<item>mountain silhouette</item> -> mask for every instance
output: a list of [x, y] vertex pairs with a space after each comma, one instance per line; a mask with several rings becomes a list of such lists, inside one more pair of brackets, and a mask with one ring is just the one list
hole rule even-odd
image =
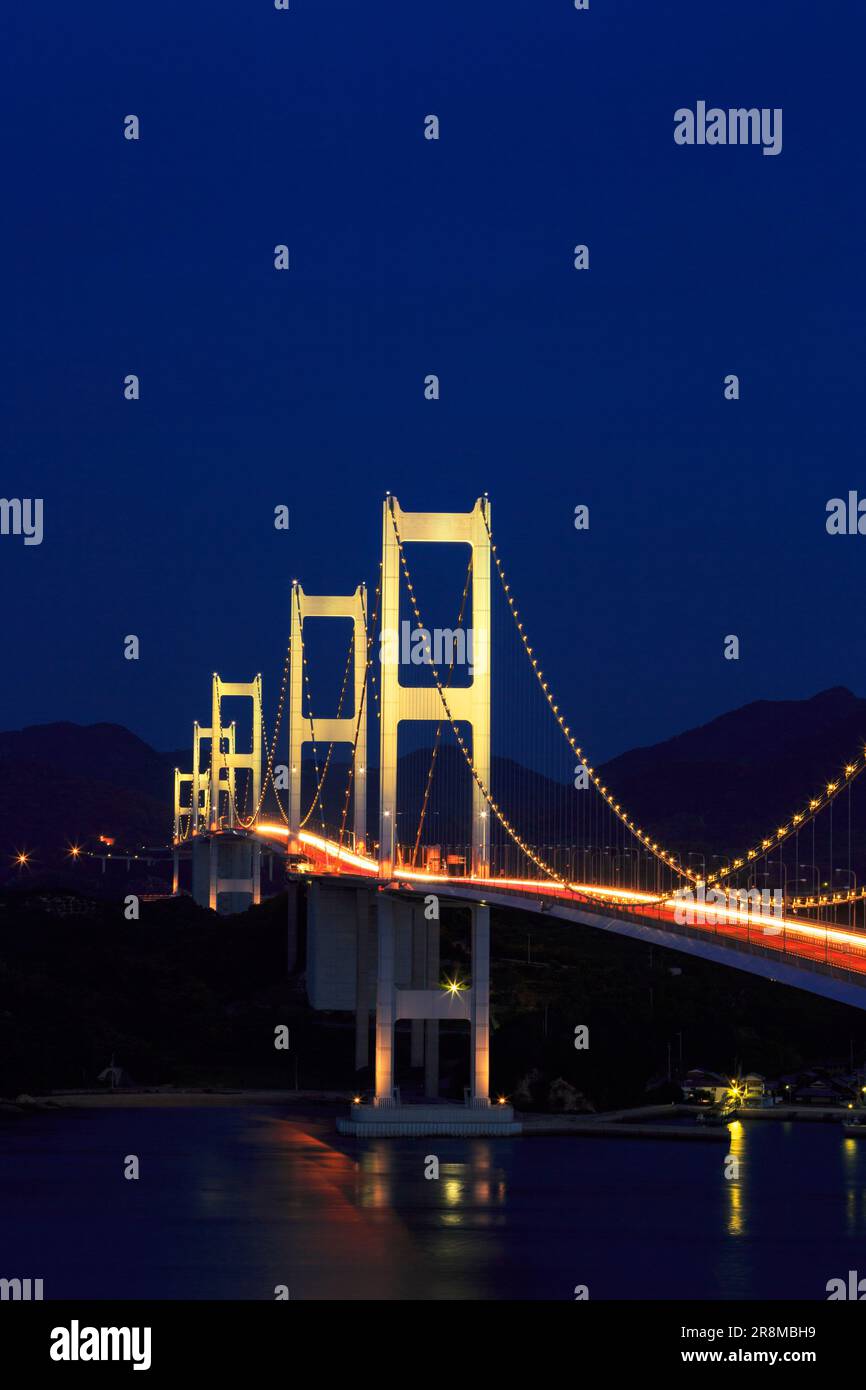
[[662, 842], [722, 853], [737, 852], [778, 821], [784, 820], [866, 747], [866, 702], [842, 687], [834, 687], [803, 701], [756, 701], [654, 746], [632, 750], [608, 762], [601, 771], [618, 799]]
[[[616, 798], [656, 839], [682, 852], [688, 849], [723, 854], [738, 851], [779, 818], [786, 817], [866, 744], [866, 701], [838, 686], [801, 701], [756, 701], [653, 746], [635, 748], [609, 761], [598, 770]], [[34, 866], [62, 865], [68, 845], [113, 836], [118, 850], [168, 844], [171, 828], [174, 766], [187, 766], [189, 752], [158, 752], [121, 725], [52, 723], [0, 734], [0, 877], [10, 882], [14, 854], [23, 848], [33, 855]], [[453, 844], [468, 837], [469, 778], [459, 748], [442, 745], [427, 807], [427, 838]], [[575, 794], [571, 784], [555, 782], [505, 759], [493, 760], [492, 789], [508, 787], [508, 816], [528, 840], [537, 832], [538, 807], [570, 809]], [[411, 844], [430, 761], [430, 749], [419, 748], [401, 757], [398, 777], [405, 810], [399, 837]], [[339, 825], [342, 812], [346, 749], [335, 752], [323, 800], [326, 825]], [[304, 805], [311, 803], [317, 779], [312, 765], [305, 770]], [[368, 803], [375, 808], [378, 789], [377, 769], [368, 768]], [[308, 828], [319, 828], [318, 810]]]

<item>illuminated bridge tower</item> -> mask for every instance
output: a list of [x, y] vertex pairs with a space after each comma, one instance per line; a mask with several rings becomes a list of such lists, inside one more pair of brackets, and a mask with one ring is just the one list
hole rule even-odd
[[[363, 854], [366, 840], [367, 725], [364, 695], [367, 667], [366, 587], [362, 584], [349, 596], [308, 595], [295, 580], [292, 591], [289, 727], [290, 750], [289, 773], [289, 826], [290, 848], [296, 852], [300, 849], [302, 810], [301, 794], [302, 752], [304, 744], [309, 742], [346, 743], [354, 748], [353, 799], [353, 823], [355, 847]], [[317, 718], [310, 711], [304, 716], [304, 650], [303, 627], [305, 620], [313, 618], [350, 618], [354, 623], [353, 662], [354, 709], [350, 715], [332, 718]]]
[[[196, 719], [193, 726], [193, 746], [192, 769], [188, 774], [175, 768], [174, 783], [173, 893], [177, 894], [179, 890], [179, 859], [182, 822], [187, 819], [185, 838], [197, 835], [201, 827], [209, 825], [209, 812], [211, 785], [211, 772], [202, 768], [202, 745], [211, 738], [211, 728], [202, 726]], [[223, 731], [222, 737], [226, 739], [228, 753], [233, 754], [235, 750], [236, 726], [234, 722]], [[190, 802], [185, 802], [183, 789], [188, 784], [190, 788]]]
[[[401, 721], [410, 720], [438, 724], [446, 717], [439, 691], [434, 687], [408, 687], [401, 685], [399, 671], [400, 644], [399, 640], [401, 574], [400, 543], [467, 543], [472, 549], [472, 645], [473, 679], [469, 686], [448, 688], [448, 705], [454, 720], [472, 726], [472, 761], [481, 781], [490, 788], [490, 657], [491, 591], [490, 508], [487, 499], [479, 499], [470, 513], [403, 513], [396, 499], [389, 496], [384, 502], [381, 631], [391, 637], [382, 643], [381, 688], [379, 861], [382, 877], [389, 877], [394, 871], [396, 837], [398, 732]], [[485, 797], [473, 778], [472, 797], [472, 875], [485, 878], [489, 871], [489, 829]]]
[[[183, 773], [175, 766], [174, 773], [174, 781], [173, 848], [172, 857], [173, 863], [172, 894], [177, 895], [179, 891], [179, 862], [182, 820], [187, 813], [183, 801], [183, 788], [187, 783], [192, 784], [193, 780], [193, 773]], [[190, 824], [188, 829], [191, 833], [192, 807], [191, 801], [189, 812]]]
[[[211, 769], [209, 799], [209, 821], [211, 829], [220, 829], [224, 824], [233, 829], [237, 826], [236, 771], [246, 769], [251, 773], [251, 812], [257, 809], [261, 794], [262, 766], [262, 708], [261, 675], [257, 675], [251, 683], [223, 682], [218, 674], [214, 673], [212, 692], [211, 751]], [[252, 729], [251, 750], [247, 753], [237, 751], [233, 726], [222, 726], [221, 701], [229, 697], [249, 698], [252, 702]]]
[[[250, 682], [223, 682], [217, 674], [213, 674], [211, 727], [194, 724], [193, 772], [176, 776], [176, 787], [188, 779], [191, 783], [192, 891], [195, 901], [214, 910], [238, 911], [261, 900], [261, 844], [240, 825], [237, 801], [237, 770], [246, 769], [250, 774], [250, 814], [255, 815], [261, 796], [262, 770], [262, 707], [260, 675]], [[252, 702], [251, 749], [247, 752], [237, 750], [236, 723], [222, 724], [222, 699], [229, 697], [249, 698]], [[209, 769], [201, 767], [201, 744], [210, 739]]]
[[[446, 716], [437, 688], [403, 687], [399, 675], [399, 640], [401, 569], [400, 546], [409, 543], [465, 543], [472, 547], [472, 639], [473, 681], [469, 687], [448, 687], [448, 704], [453, 720], [472, 725], [472, 763], [485, 787], [490, 787], [490, 693], [491, 559], [489, 502], [480, 498], [470, 513], [405, 513], [391, 496], [385, 499], [383, 515], [382, 631], [395, 637], [382, 643], [381, 692], [379, 864], [382, 878], [394, 874], [396, 851], [398, 729], [403, 719], [439, 724]], [[394, 1107], [394, 1029], [398, 1018], [413, 1020], [413, 1061], [419, 1058], [422, 1028], [428, 1078], [437, 1076], [439, 1020], [461, 1018], [469, 1021], [472, 1053], [471, 1106], [489, 1108], [489, 906], [472, 902], [472, 988], [455, 995], [438, 987], [438, 938], [427, 958], [427, 988], [400, 988], [394, 973], [398, 931], [414, 930], [389, 894], [379, 893], [377, 914], [378, 944], [375, 1073], [375, 1107]], [[485, 796], [473, 778], [471, 875], [485, 879], [489, 873], [489, 826]]]

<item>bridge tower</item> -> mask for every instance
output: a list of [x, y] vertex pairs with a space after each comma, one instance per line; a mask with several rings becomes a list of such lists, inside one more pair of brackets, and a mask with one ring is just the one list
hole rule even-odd
[[[289, 707], [289, 826], [290, 848], [296, 852], [300, 849], [302, 752], [304, 744], [314, 741], [326, 743], [347, 743], [355, 749], [353, 826], [355, 847], [363, 853], [366, 839], [367, 726], [364, 696], [368, 657], [367, 646], [366, 587], [362, 584], [350, 595], [327, 596], [306, 594], [298, 582], [294, 580], [292, 590], [290, 698]], [[307, 618], [350, 618], [354, 625], [354, 653], [353, 668], [354, 708], [350, 715], [331, 718], [319, 718], [303, 712], [304, 676], [304, 651], [303, 624]]]
[[[174, 779], [173, 893], [177, 894], [179, 887], [179, 853], [181, 822], [184, 817], [189, 817], [185, 836], [197, 835], [202, 824], [208, 826], [211, 775], [203, 771], [201, 764], [201, 744], [211, 738], [211, 729], [202, 727], [198, 721], [194, 721], [192, 771], [187, 773], [175, 768]], [[229, 755], [235, 753], [236, 725], [233, 721], [222, 734], [227, 741]], [[188, 783], [190, 787], [190, 799], [188, 804], [183, 801], [183, 789]], [[224, 770], [220, 767], [218, 775], [223, 776]]]
[[[381, 614], [381, 631], [390, 638], [382, 643], [381, 686], [379, 861], [383, 878], [393, 874], [396, 850], [398, 729], [403, 720], [439, 723], [446, 717], [442, 700], [436, 687], [404, 687], [399, 680], [401, 570], [399, 543], [467, 543], [472, 549], [472, 642], [473, 678], [471, 686], [448, 688], [448, 705], [454, 720], [471, 724], [473, 764], [486, 787], [490, 786], [490, 661], [491, 593], [490, 504], [486, 498], [479, 499], [470, 513], [404, 513], [395, 497], [387, 496], [383, 508], [383, 548]], [[472, 875], [486, 877], [489, 871], [489, 827], [485, 797], [473, 778], [472, 799]]]
[[172, 855], [173, 865], [172, 890], [173, 895], [177, 895], [179, 888], [179, 867], [181, 828], [181, 822], [185, 814], [189, 814], [189, 822], [187, 828], [187, 835], [192, 833], [193, 811], [192, 792], [188, 811], [182, 800], [184, 786], [188, 784], [192, 785], [194, 781], [194, 772], [184, 773], [175, 766], [174, 773], [174, 798]]
[[[472, 547], [472, 685], [448, 688], [448, 705], [454, 720], [471, 724], [473, 765], [486, 788], [490, 786], [490, 644], [491, 612], [489, 502], [479, 498], [470, 513], [406, 513], [390, 495], [383, 507], [382, 632], [394, 637], [382, 642], [381, 691], [379, 860], [381, 877], [388, 878], [395, 872], [398, 730], [402, 719], [439, 723], [447, 716], [438, 689], [402, 686], [399, 671], [399, 639], [401, 571], [400, 544], [462, 542]], [[438, 1022], [446, 1018], [469, 1020], [472, 1052], [470, 1103], [472, 1107], [489, 1108], [489, 906], [472, 903], [472, 987], [453, 994], [438, 987], [438, 929], [427, 936], [425, 968], [413, 970], [413, 985], [425, 977], [428, 988], [400, 988], [394, 977], [398, 904], [386, 893], [379, 893], [377, 908], [378, 950], [375, 1061], [375, 1109], [394, 1107], [394, 1031], [398, 1019], [412, 1019], [412, 1056], [415, 1063], [424, 1055], [428, 1097], [438, 1093]], [[489, 875], [488, 809], [484, 795], [473, 778], [471, 874], [483, 878]]]
[[[236, 792], [236, 772], [246, 768], [251, 774], [251, 807], [253, 811], [257, 809], [261, 793], [262, 765], [262, 715], [261, 674], [257, 675], [253, 681], [244, 683], [222, 681], [218, 674], [214, 673], [212, 690], [211, 753], [209, 788], [208, 821], [211, 829], [219, 830], [226, 819], [229, 828], [235, 828], [237, 821]], [[228, 697], [249, 698], [252, 702], [252, 731], [251, 748], [248, 753], [238, 752], [236, 747], [235, 724], [222, 726], [221, 700]], [[222, 814], [221, 795], [225, 796], [226, 814]], [[199, 729], [199, 737], [205, 737], [209, 731]]]
[[[261, 795], [262, 769], [262, 707], [260, 674], [252, 682], [223, 682], [215, 672], [212, 687], [212, 715], [210, 728], [194, 723], [192, 772], [175, 774], [175, 823], [178, 836], [180, 787], [187, 781], [191, 784], [192, 893], [197, 903], [215, 909], [241, 910], [248, 902], [257, 903], [261, 901], [261, 844], [238, 825], [237, 770], [249, 769], [251, 777], [251, 813], [255, 814]], [[222, 723], [222, 699], [237, 696], [252, 700], [252, 730], [250, 751], [237, 751], [236, 722]], [[201, 745], [210, 739], [209, 768], [202, 768]], [[175, 892], [179, 873], [175, 862]]]

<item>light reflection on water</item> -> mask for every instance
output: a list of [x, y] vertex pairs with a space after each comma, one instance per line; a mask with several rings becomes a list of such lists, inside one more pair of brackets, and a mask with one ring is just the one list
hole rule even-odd
[[[827, 1280], [850, 1268], [866, 1268], [866, 1142], [845, 1138], [837, 1124], [737, 1121], [726, 1143], [552, 1138], [515, 1140], [417, 1139], [358, 1141], [337, 1138], [331, 1119], [283, 1119], [275, 1109], [108, 1110], [44, 1114], [0, 1129], [0, 1214], [4, 1235], [4, 1274], [28, 1273], [45, 1279], [46, 1297], [272, 1298], [275, 1285], [288, 1284], [291, 1298], [364, 1299], [571, 1299], [575, 1285], [587, 1284], [591, 1298], [824, 1298]], [[119, 1153], [140, 1156], [139, 1182], [118, 1181]], [[432, 1157], [439, 1161], [439, 1177], [425, 1178]], [[729, 1178], [730, 1157], [740, 1166]]]
[[[746, 1176], [745, 1156], [746, 1152], [746, 1128], [740, 1120], [735, 1120], [728, 1126], [729, 1140], [726, 1167], [731, 1169], [730, 1175], [726, 1172], [729, 1207], [727, 1226], [730, 1235], [742, 1235], [744, 1228], [744, 1203]], [[731, 1165], [727, 1161], [731, 1155], [736, 1161], [736, 1165]]]

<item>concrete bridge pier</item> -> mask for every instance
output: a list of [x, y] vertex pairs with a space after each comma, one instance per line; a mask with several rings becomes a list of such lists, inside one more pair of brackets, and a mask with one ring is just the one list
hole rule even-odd
[[206, 907], [210, 906], [210, 869], [211, 855], [210, 840], [203, 836], [194, 836], [191, 842], [191, 888], [193, 899], [198, 905]]
[[261, 902], [261, 844], [253, 839], [218, 833], [195, 836], [192, 841], [192, 895], [197, 904], [225, 914], [245, 911], [250, 905]]
[[260, 841], [254, 839], [251, 843], [252, 857], [251, 861], [252, 899], [253, 905], [261, 904], [261, 861], [262, 847]]
[[[423, 1022], [424, 1035], [425, 1098], [436, 1099], [439, 1094], [439, 1020], [430, 1018]], [[428, 989], [436, 989], [439, 983], [440, 965], [440, 928], [438, 919], [423, 922], [426, 932], [425, 984]]]
[[379, 894], [377, 901], [378, 958], [376, 1012], [375, 1079], [375, 1105], [388, 1107], [394, 1105], [394, 1065], [393, 1060], [395, 1013], [394, 949], [394, 903], [389, 894]]
[[[411, 907], [412, 919], [412, 964], [411, 987], [417, 991], [426, 990], [435, 991], [439, 988], [440, 965], [439, 945], [440, 931], [438, 920], [427, 920], [424, 909], [418, 904]], [[439, 1098], [439, 1022], [437, 1018], [412, 1017], [410, 1025], [411, 1033], [410, 1063], [413, 1068], [424, 1068], [424, 1094], [427, 1099]]]
[[[439, 958], [439, 923], [424, 921], [427, 987], [417, 988], [420, 950], [416, 936], [422, 922], [410, 918], [411, 904], [397, 896], [380, 892], [377, 896], [378, 947], [376, 1008], [376, 1080], [374, 1104], [355, 1103], [346, 1119], [337, 1118], [337, 1132], [372, 1137], [391, 1135], [509, 1135], [522, 1132], [511, 1105], [491, 1105], [489, 1091], [489, 982], [490, 914], [487, 902], [469, 904], [472, 920], [472, 988], [443, 990], [438, 984]], [[438, 1100], [438, 1024], [443, 1018], [468, 1022], [471, 1045], [471, 1081], [465, 1104], [402, 1104], [394, 1093], [394, 1029], [398, 1018], [424, 1022], [425, 1077], [428, 1101]], [[404, 960], [402, 945], [412, 947]], [[398, 980], [409, 979], [409, 987], [401, 987]]]
[[471, 1097], [473, 1105], [489, 1106], [489, 1050], [490, 1012], [489, 1001], [490, 979], [490, 909], [486, 903], [471, 906], [472, 923], [471, 958], [472, 962], [471, 1053]]
[[355, 897], [356, 927], [356, 988], [355, 1011], [355, 1070], [361, 1070], [369, 1066], [370, 992], [369, 986], [370, 960], [370, 935], [369, 928], [370, 896], [366, 890], [357, 890]]
[[215, 838], [211, 838], [208, 843], [208, 907], [213, 911], [217, 911], [219, 898], [219, 843]]
[[370, 1011], [375, 1012], [374, 1099], [372, 1105], [353, 1105], [354, 1117], [367, 1122], [371, 1113], [398, 1109], [399, 1115], [376, 1123], [399, 1124], [427, 1123], [430, 1118], [416, 1115], [425, 1105], [398, 1105], [396, 1097], [395, 1031], [398, 1020], [409, 1020], [412, 1065], [424, 1068], [425, 1100], [438, 1101], [440, 1022], [444, 1020], [467, 1022], [470, 1047], [469, 1105], [443, 1107], [454, 1113], [444, 1117], [437, 1106], [434, 1123], [463, 1126], [498, 1125], [510, 1119], [497, 1105], [495, 1117], [467, 1118], [466, 1110], [489, 1109], [489, 997], [490, 907], [485, 903], [468, 903], [472, 921], [472, 987], [444, 990], [440, 983], [440, 922], [427, 919], [424, 901], [405, 893], [323, 877], [309, 883], [307, 907], [307, 993], [313, 1009], [355, 1012], [354, 1057], [358, 1071], [370, 1064]]
[[[412, 954], [411, 959], [411, 983], [413, 988], [418, 989], [427, 986], [426, 924], [418, 907], [413, 905], [411, 911]], [[425, 1021], [421, 1019], [413, 1019], [410, 1026], [411, 1032], [410, 1064], [413, 1068], [421, 1068], [424, 1064], [425, 1038]]]
[[[424, 922], [424, 934], [415, 908], [409, 924], [412, 933], [411, 988], [399, 988], [395, 981], [395, 909], [404, 905], [385, 894], [378, 894], [378, 970], [377, 974], [375, 1106], [394, 1105], [394, 1028], [399, 1017], [412, 1020], [412, 1061], [418, 1057], [421, 1039], [415, 1023], [423, 1025], [426, 1098], [438, 1098], [439, 1080], [439, 1021], [445, 1018], [466, 1020], [470, 1023], [471, 1063], [470, 1101], [473, 1107], [489, 1107], [489, 977], [490, 917], [488, 904], [471, 904], [472, 932], [472, 987], [453, 992], [439, 988], [439, 921]], [[422, 944], [425, 948], [424, 987], [420, 987]]]

